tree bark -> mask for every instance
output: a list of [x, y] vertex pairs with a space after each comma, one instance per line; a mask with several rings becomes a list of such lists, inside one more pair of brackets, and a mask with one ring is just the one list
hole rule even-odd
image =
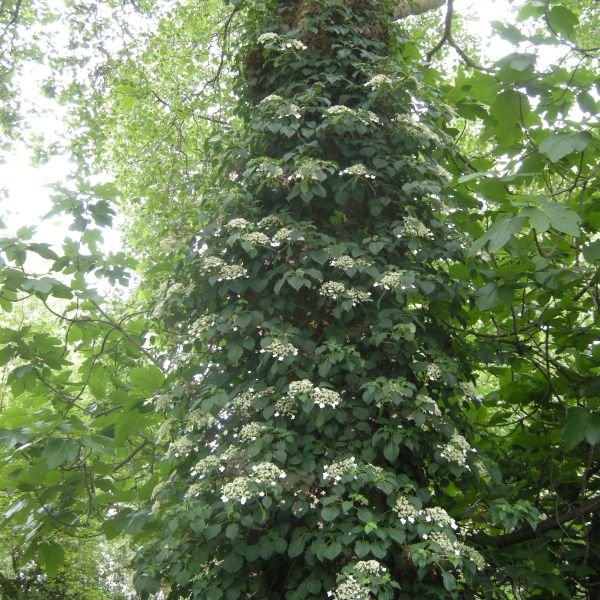
[[394, 10], [394, 14], [397, 19], [401, 19], [411, 15], [418, 15], [441, 7], [445, 4], [446, 0], [409, 0], [398, 3]]

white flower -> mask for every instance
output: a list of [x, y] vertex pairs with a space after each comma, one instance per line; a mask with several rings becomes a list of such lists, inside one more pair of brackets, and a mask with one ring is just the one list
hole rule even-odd
[[398, 289], [405, 291], [412, 288], [415, 278], [415, 274], [408, 271], [402, 271], [399, 270], [395, 271], [391, 271], [384, 274], [379, 281], [373, 284], [374, 287], [381, 287], [386, 290], [393, 290]]
[[458, 542], [459, 547], [461, 554], [465, 555], [465, 557], [473, 562], [478, 570], [484, 570], [486, 567], [486, 563], [485, 559], [482, 554], [475, 549], [462, 542]]
[[277, 485], [278, 480], [286, 478], [286, 473], [274, 464], [269, 462], [264, 462], [256, 465], [252, 466], [253, 479], [257, 484], [266, 483], [273, 485]]
[[277, 33], [271, 32], [267, 32], [262, 34], [258, 37], [257, 41], [259, 45], [264, 45], [277, 42], [280, 37]]
[[298, 350], [291, 343], [285, 342], [279, 339], [273, 339], [266, 347], [260, 350], [261, 353], [271, 353], [277, 360], [282, 361], [289, 356], [298, 356]]
[[244, 476], [241, 476], [228, 483], [223, 486], [222, 491], [221, 499], [223, 502], [227, 502], [231, 500], [240, 502], [241, 505], [245, 504], [247, 500], [253, 496], [253, 493], [249, 486], [250, 482], [248, 478]]
[[391, 86], [393, 83], [392, 79], [388, 76], [383, 74], [377, 74], [364, 84], [364, 86], [369, 88], [374, 89], [380, 88], [386, 86]]
[[424, 516], [426, 522], [434, 524], [440, 527], [450, 527], [455, 530], [459, 528], [454, 519], [442, 508], [438, 507], [431, 507], [423, 510], [422, 513]]
[[243, 240], [253, 245], [268, 245], [270, 242], [270, 238], [262, 232], [251, 232], [243, 235], [242, 238]]
[[299, 51], [306, 50], [307, 46], [299, 40], [295, 39], [291, 39], [283, 43], [281, 47], [285, 50], [290, 49], [295, 51]]
[[397, 500], [393, 509], [399, 518], [400, 522], [404, 525], [408, 523], [414, 524], [420, 513], [420, 511], [410, 502], [408, 498], [404, 496], [400, 496]]
[[322, 285], [319, 291], [320, 295], [328, 297], [334, 300], [337, 300], [344, 296], [346, 291], [344, 284], [337, 282], [330, 281], [322, 284]]
[[221, 268], [221, 270], [217, 281], [232, 280], [249, 277], [246, 269], [240, 265], [226, 265]]
[[433, 233], [419, 220], [413, 217], [408, 216], [403, 218], [403, 225], [400, 233], [396, 237], [405, 237], [403, 236], [432, 239], [434, 238]]
[[330, 260], [330, 265], [336, 268], [344, 269], [345, 270], [353, 268], [358, 269], [363, 269], [372, 266], [372, 262], [364, 258], [360, 258], [356, 259], [352, 257], [348, 256], [340, 256]]
[[342, 175], [349, 175], [355, 177], [363, 177], [367, 179], [375, 179], [375, 175], [370, 173], [365, 165], [361, 163], [357, 163], [348, 167], [344, 169], [339, 173]]
[[461, 382], [457, 385], [466, 398], [473, 400], [481, 400], [482, 397], [471, 382]]
[[355, 578], [350, 575], [345, 581], [340, 584], [332, 591], [327, 592], [328, 597], [333, 598], [333, 600], [368, 600], [372, 597], [368, 588], [357, 582]]
[[334, 409], [341, 402], [341, 398], [339, 394], [333, 390], [328, 389], [324, 388], [315, 387], [314, 389], [313, 398], [315, 402], [320, 408], [324, 408], [326, 406], [330, 406]]
[[427, 365], [426, 372], [427, 376], [430, 380], [435, 381], [439, 380], [443, 373], [442, 368], [438, 364], [434, 363], [430, 363]]
[[314, 387], [311, 381], [307, 379], [296, 381], [290, 383], [288, 389], [288, 395], [295, 398], [301, 394], [312, 394], [314, 390]]
[[460, 467], [468, 468], [467, 459], [468, 452], [475, 452], [464, 437], [455, 431], [447, 444], [441, 448], [441, 456], [450, 462], [456, 462]]
[[323, 472], [323, 480], [331, 480], [335, 483], [340, 482], [344, 476], [350, 475], [354, 475], [359, 467], [354, 456], [333, 463], [329, 466], [325, 466]]
[[366, 573], [371, 575], [380, 576], [385, 573], [387, 569], [383, 566], [378, 561], [374, 560], [368, 560], [366, 561], [360, 561], [355, 564], [353, 569], [355, 572]]
[[239, 434], [239, 440], [246, 443], [250, 443], [261, 437], [267, 428], [265, 424], [258, 422], [250, 422], [245, 425], [240, 429]]
[[233, 219], [227, 223], [227, 227], [233, 229], [244, 229], [248, 227], [249, 223], [246, 219], [242, 218], [235, 218]]

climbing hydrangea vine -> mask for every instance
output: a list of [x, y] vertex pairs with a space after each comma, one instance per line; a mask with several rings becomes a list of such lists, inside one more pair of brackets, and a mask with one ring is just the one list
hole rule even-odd
[[[419, 99], [426, 88], [389, 54], [400, 42], [400, 29], [382, 0], [289, 0], [285, 2], [250, 3], [243, 11], [245, 26], [239, 49], [238, 114], [244, 127], [223, 153], [222, 181], [214, 196], [237, 199], [203, 216], [202, 226], [172, 278], [179, 290], [164, 309], [163, 320], [186, 322], [188, 357], [178, 368], [182, 391], [170, 402], [173, 459], [168, 484], [155, 489], [154, 524], [164, 532], [159, 545], [148, 544], [137, 556], [137, 585], [142, 595], [157, 591], [160, 579], [170, 583], [170, 598], [219, 599], [365, 599], [475, 597], [486, 588], [486, 562], [473, 538], [479, 526], [457, 492], [487, 485], [465, 413], [479, 401], [469, 369], [467, 348], [444, 325], [447, 315], [460, 313], [468, 290], [449, 276], [449, 266], [467, 252], [465, 238], [447, 217], [462, 206], [451, 194], [443, 161], [447, 148], [443, 109]], [[196, 415], [193, 427], [187, 425], [191, 413]]]

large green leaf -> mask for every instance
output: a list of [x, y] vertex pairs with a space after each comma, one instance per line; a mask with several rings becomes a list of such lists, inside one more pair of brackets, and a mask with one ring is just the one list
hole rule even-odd
[[571, 153], [576, 151], [580, 152], [586, 149], [592, 139], [590, 132], [580, 132], [578, 133], [558, 133], [552, 134], [544, 139], [539, 146], [540, 152], [546, 155], [553, 162], [557, 162]]

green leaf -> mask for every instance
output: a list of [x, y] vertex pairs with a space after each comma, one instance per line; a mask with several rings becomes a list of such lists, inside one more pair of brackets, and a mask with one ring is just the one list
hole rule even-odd
[[550, 27], [556, 32], [561, 34], [567, 38], [571, 39], [575, 31], [575, 27], [579, 24], [579, 19], [575, 14], [564, 6], [560, 4], [549, 9], [547, 17]]
[[136, 430], [141, 423], [141, 415], [137, 410], [133, 410], [121, 414], [121, 415], [115, 426], [115, 443], [119, 446]]
[[231, 552], [225, 556], [223, 565], [226, 571], [231, 574], [238, 572], [241, 568], [244, 563], [244, 558], [235, 552]]
[[600, 442], [600, 414], [593, 414], [587, 423], [586, 428], [586, 433], [585, 437], [589, 444], [594, 445]]
[[142, 368], [135, 368], [130, 371], [130, 378], [134, 386], [149, 396], [158, 390], [164, 384], [164, 377], [160, 369], [154, 365], [150, 365]]
[[37, 553], [37, 557], [41, 567], [45, 570], [48, 576], [52, 578], [56, 576], [60, 567], [65, 562], [65, 554], [62, 545], [55, 542], [43, 542], [38, 546]]
[[582, 248], [583, 255], [585, 259], [588, 263], [592, 263], [600, 259], [600, 239], [592, 242], [586, 246]]
[[578, 104], [582, 111], [588, 113], [592, 115], [596, 115], [597, 111], [597, 102], [590, 93], [586, 91], [583, 91], [578, 94], [577, 99]]
[[545, 138], [539, 145], [539, 151], [547, 156], [553, 162], [557, 162], [566, 156], [576, 151], [582, 152], [588, 146], [592, 139], [590, 132], [580, 132], [575, 134], [567, 133], [555, 133]]
[[571, 408], [568, 412], [567, 419], [562, 431], [562, 438], [565, 444], [566, 450], [571, 450], [585, 439], [586, 435], [587, 424], [589, 417], [589, 411], [585, 408]]
[[42, 452], [42, 456], [45, 460], [47, 465], [50, 469], [54, 469], [68, 461], [73, 461], [77, 456], [80, 448], [79, 443], [74, 440], [68, 439], [52, 439]]
[[565, 206], [559, 203], [544, 203], [539, 206], [539, 210], [547, 220], [548, 224], [555, 229], [561, 232], [575, 237], [579, 237], [579, 228], [578, 224], [580, 220], [579, 215]]
[[493, 223], [489, 230], [473, 244], [469, 252], [472, 257], [475, 254], [487, 244], [489, 243], [489, 251], [494, 252], [503, 247], [511, 238], [514, 234], [521, 230], [525, 219], [521, 216], [506, 215]]

